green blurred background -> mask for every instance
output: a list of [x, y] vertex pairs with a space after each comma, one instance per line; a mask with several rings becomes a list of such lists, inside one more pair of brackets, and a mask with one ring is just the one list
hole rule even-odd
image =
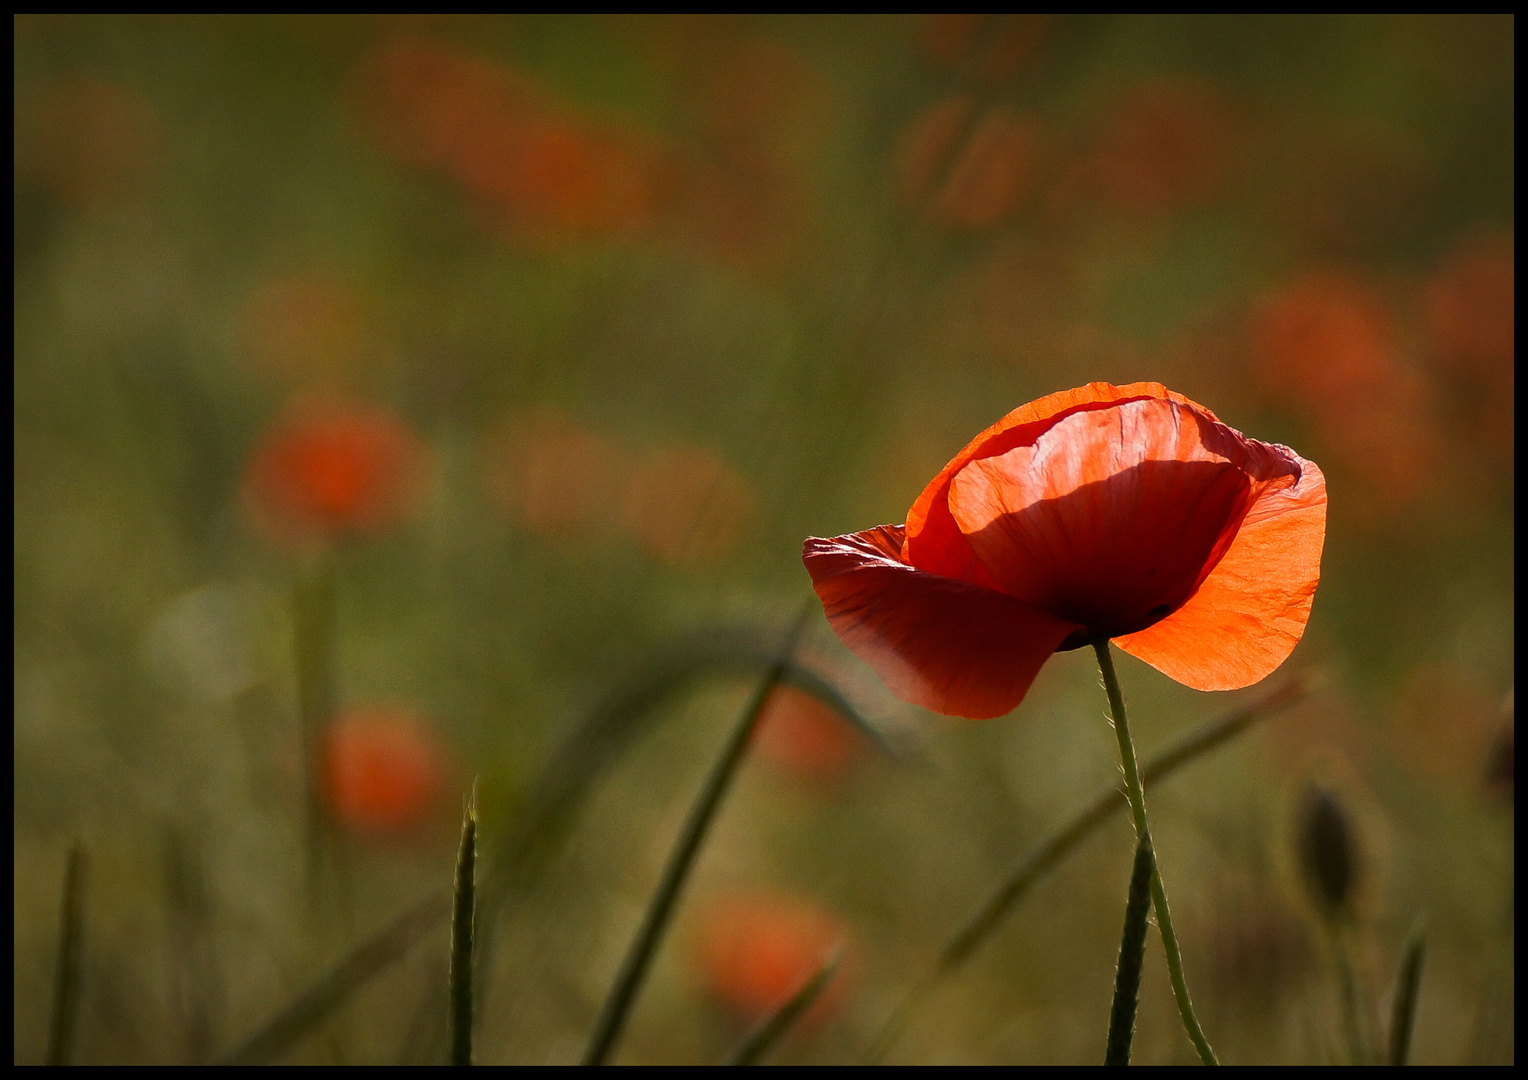
[[[1412, 1056], [1419, 1062], [1509, 1062], [1513, 1056], [1514, 23], [1511, 17], [942, 17], [18, 17], [14, 19], [14, 1061], [41, 1061], [47, 1041], [65, 850], [79, 836], [89, 852], [76, 1061], [206, 1060], [236, 1043], [365, 933], [450, 878], [459, 792], [482, 777], [485, 837], [511, 830], [543, 764], [580, 715], [667, 658], [738, 633], [768, 644], [809, 594], [800, 542], [900, 520], [924, 484], [974, 434], [1026, 400], [1091, 381], [1163, 381], [1254, 438], [1289, 443], [1329, 477], [1329, 539], [1313, 618], [1287, 669], [1319, 671], [1324, 688], [1153, 796], [1158, 843], [1202, 1017], [1224, 1061], [1343, 1061], [1330, 948], [1294, 870], [1296, 807], [1312, 783], [1338, 794], [1352, 820], [1360, 871], [1352, 951], [1374, 1013], [1385, 1012], [1404, 934], [1425, 913], [1430, 945]], [[618, 1059], [699, 1063], [723, 1054], [743, 1022], [705, 947], [707, 912], [740, 894], [821, 911], [852, 943], [841, 994], [779, 1050], [779, 1060], [854, 1062], [944, 938], [1022, 854], [1117, 774], [1112, 738], [1087, 650], [1056, 656], [1016, 715], [977, 725], [902, 706], [814, 618], [802, 652], [907, 750], [898, 762], [798, 700], [726, 806]], [[575, 1061], [684, 810], [752, 682], [727, 671], [670, 696], [561, 841], [532, 895], [505, 916], [480, 1024], [483, 1062]], [[1101, 1056], [1131, 841], [1124, 814], [1030, 896], [984, 953], [928, 1002], [889, 1059], [910, 1062], [1091, 1062]], [[340, 828], [349, 900], [318, 921], [303, 898], [301, 749], [292, 658], [292, 584], [318, 557], [335, 568], [335, 683], [340, 709], [402, 713], [435, 755], [408, 827]], [[360, 407], [385, 410], [418, 453], [416, 487], [397, 519], [320, 557], [285, 542], [251, 512], [251, 464], [287, 417]], [[416, 947], [289, 1056], [319, 1062], [427, 1061], [443, 1047], [445, 931]], [[1127, 657], [1120, 668], [1142, 752], [1260, 693], [1197, 695]], [[1189, 1061], [1156, 946], [1149, 949], [1136, 1061]]]

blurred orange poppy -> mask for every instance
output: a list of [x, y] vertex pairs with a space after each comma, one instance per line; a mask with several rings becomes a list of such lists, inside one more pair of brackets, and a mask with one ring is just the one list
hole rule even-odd
[[752, 485], [718, 454], [702, 446], [680, 443], [656, 448], [632, 469], [627, 481], [621, 525], [651, 556], [679, 567], [697, 567], [716, 560], [732, 551], [745, 534], [755, 503]]
[[957, 95], [932, 104], [913, 119], [904, 133], [898, 149], [897, 172], [902, 202], [921, 206], [933, 220], [953, 228], [976, 231], [998, 225], [1015, 211], [1029, 192], [1040, 140], [1040, 127], [1034, 119], [1004, 106], [994, 106], [973, 119], [976, 101], [968, 95]]
[[978, 718], [999, 716], [1017, 707], [1049, 654], [1105, 638], [1181, 683], [1202, 690], [1236, 689], [1259, 681], [1283, 662], [1303, 635], [1318, 580], [1327, 509], [1321, 470], [1286, 447], [1257, 442], [1224, 425], [1207, 409], [1153, 382], [1118, 387], [1095, 382], [1023, 405], [980, 434], [931, 481], [909, 511], [907, 524], [805, 542], [803, 558], [834, 631], [903, 699], [946, 714]]
[[305, 405], [268, 433], [250, 464], [245, 495], [258, 524], [275, 539], [298, 543], [322, 542], [375, 531], [402, 520], [413, 508], [425, 451], [415, 434], [388, 410], [372, 405], [327, 403]]
[[1169, 212], [1208, 202], [1220, 192], [1231, 175], [1236, 121], [1218, 89], [1212, 85], [1162, 78], [1141, 84], [1125, 99], [1103, 135], [1094, 164], [1104, 197], [1121, 209], [1142, 213]]
[[516, 523], [538, 534], [564, 540], [591, 540], [606, 523], [610, 504], [618, 501], [626, 479], [629, 450], [614, 439], [553, 408], [539, 407], [509, 418], [491, 442], [487, 452], [485, 478], [490, 497]]
[[1472, 375], [1487, 383], [1503, 379], [1509, 394], [1513, 380], [1515, 355], [1515, 245], [1511, 233], [1494, 233], [1468, 239], [1454, 248], [1425, 288], [1425, 309], [1434, 351], [1446, 366]]
[[146, 98], [127, 85], [83, 75], [49, 85], [31, 121], [33, 136], [17, 155], [47, 190], [71, 206], [92, 209], [123, 203], [144, 192], [163, 155], [165, 136], [160, 116]]
[[355, 106], [373, 137], [401, 161], [453, 178], [516, 235], [545, 241], [634, 230], [648, 223], [654, 208], [662, 156], [647, 138], [595, 122], [559, 103], [551, 92], [523, 72], [427, 39], [404, 37], [387, 40], [361, 64]]
[[[839, 920], [810, 899], [764, 892], [734, 893], [715, 904], [705, 915], [692, 954], [700, 978], [723, 1003], [745, 1020], [764, 1016], [785, 1003], [795, 991], [801, 988], [845, 941], [847, 934]], [[807, 1015], [821, 1017], [840, 1005], [846, 984], [842, 969]]]
[[1277, 288], [1260, 301], [1253, 312], [1251, 331], [1253, 351], [1268, 391], [1280, 397], [1296, 396], [1300, 403], [1319, 411], [1331, 410], [1343, 414], [1360, 407], [1396, 375], [1400, 333], [1389, 306], [1376, 286], [1356, 275], [1337, 270], [1315, 270]]
[[1050, 32], [1053, 16], [1041, 14], [1023, 14], [939, 13], [922, 17], [917, 26], [917, 44], [925, 56], [941, 67], [965, 66], [970, 77], [980, 82], [997, 83], [1018, 73], [1035, 54]]
[[844, 718], [813, 695], [789, 686], [780, 686], [773, 692], [755, 730], [753, 748], [755, 754], [805, 780], [827, 784], [842, 775], [856, 753], [859, 736]]
[[444, 770], [443, 754], [435, 737], [420, 720], [408, 712], [392, 708], [374, 707], [339, 717], [326, 733], [322, 753], [320, 777], [326, 804], [336, 821], [347, 828], [374, 833], [395, 833], [408, 830], [425, 820], [441, 793]]
[[353, 377], [367, 351], [370, 336], [363, 296], [343, 282], [318, 274], [272, 280], [257, 290], [247, 303], [242, 329], [243, 346], [264, 374], [279, 383], [301, 386], [340, 386]]

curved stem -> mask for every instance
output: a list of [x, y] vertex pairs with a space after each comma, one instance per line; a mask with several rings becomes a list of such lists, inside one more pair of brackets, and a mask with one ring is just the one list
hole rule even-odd
[[1153, 852], [1151, 887], [1152, 898], [1163, 943], [1171, 985], [1183, 1025], [1202, 1063], [1210, 1065], [1219, 1064], [1195, 1016], [1182, 967], [1181, 955], [1172, 923], [1164, 885], [1154, 854], [1145, 805], [1144, 792], [1127, 723], [1123, 700], [1107, 639], [1093, 642], [1109, 702], [1111, 715], [1118, 742], [1128, 797], [1139, 845]]

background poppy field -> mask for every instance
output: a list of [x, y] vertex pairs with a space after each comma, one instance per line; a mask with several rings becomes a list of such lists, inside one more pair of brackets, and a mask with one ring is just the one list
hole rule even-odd
[[[809, 590], [801, 542], [901, 520], [924, 484], [976, 433], [1024, 401], [1092, 381], [1162, 381], [1255, 439], [1287, 443], [1324, 470], [1331, 500], [1324, 572], [1305, 640], [1266, 684], [1230, 694], [1196, 694], [1127, 657], [1119, 666], [1141, 755], [1302, 676], [1317, 688], [1152, 790], [1153, 821], [1200, 1017], [1225, 1062], [1347, 1061], [1336, 939], [1345, 941], [1370, 1039], [1381, 1042], [1403, 941], [1424, 920], [1427, 948], [1411, 1055], [1419, 1064], [1513, 1061], [1514, 22], [1510, 16], [1062, 18], [943, 15], [893, 18], [557, 17], [20, 17], [14, 19], [14, 1062], [188, 1062], [226, 1059], [360, 944], [451, 882], [463, 797], [476, 779], [484, 860], [513, 869], [487, 919], [476, 1050], [481, 1063], [576, 1062], [692, 797]], [[834, 949], [841, 966], [771, 1061], [861, 1062], [946, 940], [1024, 856], [1118, 777], [1114, 743], [1089, 650], [1057, 655], [1013, 716], [951, 721], [894, 700], [814, 612], [796, 654], [808, 677], [777, 689], [614, 1058], [624, 1063], [716, 1061]], [[892, 1063], [1101, 1061], [1131, 844], [1123, 798], [1117, 815], [1040, 881], [966, 964], [930, 993], [883, 1054]], [[271, 1058], [320, 1063], [438, 1062], [445, 1054], [447, 923], [428, 919]], [[1148, 949], [1135, 1061], [1191, 1062], [1156, 948]], [[70, 1032], [57, 1031], [61, 907], [76, 912]]]

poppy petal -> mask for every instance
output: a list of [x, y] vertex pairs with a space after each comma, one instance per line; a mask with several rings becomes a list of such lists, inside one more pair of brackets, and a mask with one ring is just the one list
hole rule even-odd
[[870, 665], [899, 698], [938, 712], [976, 719], [1005, 715], [1019, 704], [1045, 660], [1079, 627], [1000, 592], [916, 569], [900, 561], [903, 527], [887, 526], [830, 539], [808, 538], [802, 557], [831, 625], [848, 647]]
[[1253, 481], [1243, 464], [1245, 442], [1189, 404], [1147, 398], [1117, 404], [1106, 410], [1076, 412], [1058, 421], [1031, 443], [998, 456], [975, 459], [952, 480], [948, 501], [953, 516], [976, 556], [1008, 593], [1107, 638], [1143, 629], [1181, 606], [1224, 554], [1253, 499]]
[[[908, 512], [902, 560], [930, 572], [995, 588], [998, 584], [976, 558], [950, 512], [948, 499], [951, 480], [974, 459], [1001, 455], [1017, 447], [1031, 444], [1061, 418], [1080, 410], [1104, 408], [1119, 402], [1142, 398], [1166, 400], [1193, 406], [1193, 402], [1157, 383], [1145, 382], [1116, 387], [1106, 383], [1092, 383], [1083, 387], [1051, 394], [1015, 409], [974, 438], [926, 487]], [[1196, 405], [1213, 422], [1216, 418], [1208, 410]]]
[[1118, 646], [1182, 684], [1198, 690], [1230, 690], [1248, 686], [1267, 676], [1285, 660], [1303, 635], [1319, 579], [1325, 528], [1327, 498], [1324, 477], [1319, 468], [1284, 447], [1255, 444], [1264, 449], [1281, 452], [1299, 466], [1295, 483], [1268, 485], [1254, 501], [1229, 549], [1191, 598], [1173, 614], [1145, 630], [1117, 638]]

